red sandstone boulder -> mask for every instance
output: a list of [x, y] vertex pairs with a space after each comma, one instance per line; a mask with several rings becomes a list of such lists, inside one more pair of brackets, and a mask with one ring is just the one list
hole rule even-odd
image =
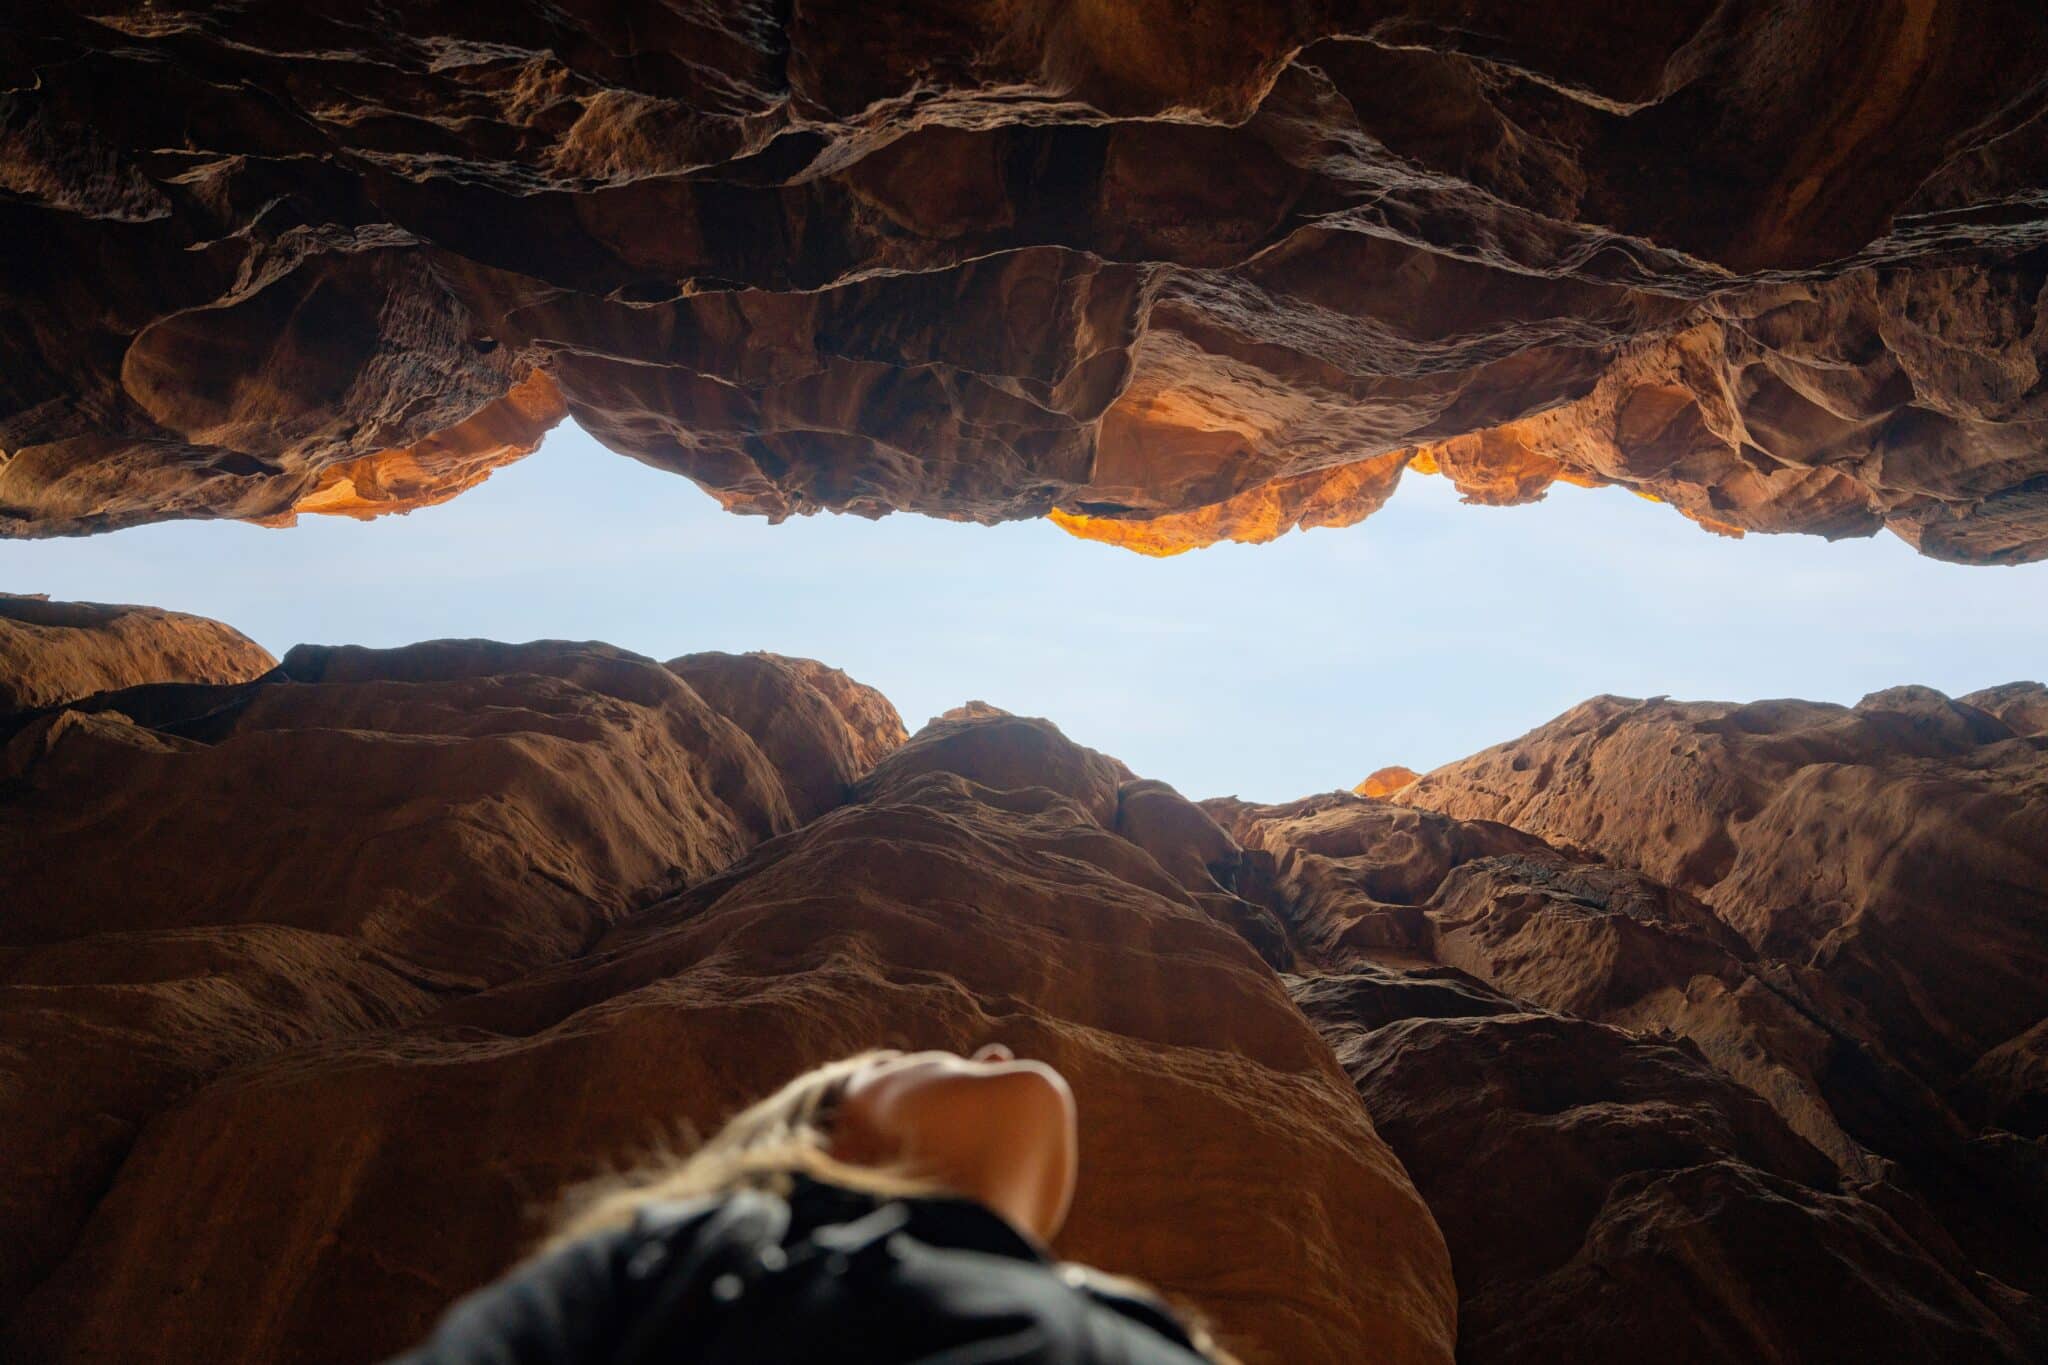
[[893, 708], [879, 693], [811, 660], [789, 660], [772, 654], [699, 653], [670, 660], [667, 667], [751, 737], [778, 770], [797, 822], [802, 823], [845, 801], [851, 785], [908, 738]]
[[1136, 778], [1120, 762], [1067, 740], [1050, 721], [1017, 716], [977, 703], [933, 720], [877, 766], [858, 786], [863, 801], [935, 771], [952, 772], [997, 791], [1039, 786], [1074, 801], [1106, 830], [1116, 827], [1119, 789]]
[[2037, 682], [2018, 682], [1971, 693], [1957, 699], [1960, 704], [1971, 706], [1995, 716], [2019, 735], [2041, 735], [2048, 732], [2048, 688]]

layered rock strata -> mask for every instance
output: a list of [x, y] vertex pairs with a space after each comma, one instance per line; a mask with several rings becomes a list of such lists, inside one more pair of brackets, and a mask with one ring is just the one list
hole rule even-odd
[[178, 516], [370, 515], [448, 498], [525, 452], [565, 413], [616, 451], [694, 479], [731, 509], [770, 515], [905, 510], [980, 521], [1051, 515], [1072, 531], [1155, 553], [1358, 520], [1384, 504], [1406, 469], [1443, 474], [1475, 503], [1525, 502], [1556, 481], [1635, 488], [1715, 531], [1894, 532], [1935, 557], [2000, 564], [2048, 555], [2048, 454], [2042, 294], [2048, 268], [2048, 13], [2027, 0], [1529, 5], [1520, 3], [1020, 5], [420, 5], [395, 13], [332, 0], [26, 1], [0, 47], [0, 281], [8, 301], [0, 382], [0, 534], [71, 534]]

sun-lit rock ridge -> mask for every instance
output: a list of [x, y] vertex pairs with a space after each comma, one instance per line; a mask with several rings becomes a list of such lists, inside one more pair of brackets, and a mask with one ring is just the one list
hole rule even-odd
[[883, 696], [821, 663], [769, 654], [685, 654], [664, 664], [599, 643], [444, 640], [394, 649], [301, 646], [251, 681], [149, 681], [0, 719], [0, 1167], [0, 1356], [11, 1362], [177, 1362], [370, 1361], [416, 1337], [450, 1299], [514, 1259], [554, 1191], [718, 1119], [802, 1065], [876, 1044], [964, 1047], [995, 1039], [1059, 1065], [1080, 1096], [1084, 1179], [1061, 1253], [1144, 1277], [1202, 1310], [1246, 1362], [1625, 1365], [1650, 1341], [1683, 1365], [2037, 1361], [2048, 1348], [2048, 998], [2047, 741], [2026, 727], [2039, 685], [1993, 687], [1965, 702], [1898, 687], [1851, 707], [1593, 700], [1520, 740], [1371, 796], [1336, 791], [1277, 806], [1188, 798], [1036, 719], [969, 702], [909, 735]]
[[131, 686], [155, 683], [223, 684], [249, 681], [277, 666], [275, 658], [230, 626], [201, 617], [142, 606], [50, 601], [45, 597], [0, 593], [0, 718]]
[[1460, 2], [969, 6], [928, 0], [703, 6], [500, 3], [368, 8], [341, 0], [23, 0], [0, 41], [0, 534], [73, 534], [180, 516], [372, 515], [448, 498], [525, 452], [565, 413], [614, 450], [694, 479], [731, 509], [769, 515], [903, 510], [982, 521], [1051, 515], [1070, 530], [1152, 553], [1355, 521], [1383, 505], [1407, 468], [1448, 476], [1473, 502], [1523, 502], [1558, 480], [1636, 488], [1714, 531], [1894, 532], [1937, 558], [2004, 564], [2047, 555], [2048, 11], [2030, 0]]

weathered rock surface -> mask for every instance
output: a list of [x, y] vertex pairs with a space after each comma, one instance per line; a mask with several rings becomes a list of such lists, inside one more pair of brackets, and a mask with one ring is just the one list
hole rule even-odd
[[[59, 1259], [149, 1117], [219, 1070], [329, 1038], [391, 1027], [449, 998], [512, 979], [588, 948], [611, 922], [725, 867], [758, 842], [796, 827], [788, 786], [802, 790], [814, 759], [785, 774], [746, 731], [665, 667], [607, 646], [449, 641], [392, 650], [298, 648], [266, 679], [232, 688], [138, 688], [28, 720], [0, 755], [0, 854], [6, 910], [0, 924], [0, 1162], [16, 1173], [0, 1196], [0, 1302], [2, 1313]], [[874, 742], [822, 702], [799, 714], [813, 729], [811, 753], [847, 753]], [[732, 660], [683, 659], [702, 678]], [[786, 721], [769, 746], [790, 748]]]
[[803, 1065], [879, 1043], [964, 1047], [995, 1037], [1055, 1062], [1073, 1079], [1086, 1116], [1085, 1182], [1064, 1251], [1146, 1277], [1202, 1306], [1249, 1360], [1449, 1361], [1456, 1307], [1442, 1238], [1322, 1040], [1221, 908], [1236, 899], [1212, 879], [1194, 891], [1118, 828], [1121, 811], [1171, 858], [1175, 818], [1230, 843], [1197, 807], [1129, 773], [1041, 722], [997, 713], [934, 723], [908, 744], [887, 702], [821, 665], [769, 656], [688, 655], [664, 667], [603, 645], [438, 643], [391, 651], [299, 648], [275, 680], [240, 689], [204, 740], [163, 734], [112, 710], [64, 713], [22, 731], [9, 753], [20, 779], [0, 804], [0, 866], [34, 849], [0, 966], [0, 1034], [8, 1043], [0, 1159], [37, 1178], [10, 1182], [7, 1223], [35, 1231], [9, 1267], [9, 1360], [127, 1360], [141, 1338], [162, 1361], [364, 1361], [418, 1336], [453, 1295], [503, 1268], [535, 1230], [528, 1216], [558, 1186], [720, 1116]]
[[996, 1038], [1066, 1070], [1084, 1110], [1084, 1185], [1063, 1252], [1145, 1277], [1204, 1309], [1247, 1361], [1624, 1362], [1657, 1348], [1690, 1364], [2037, 1360], [2048, 1349], [2043, 1008], [2026, 976], [2048, 951], [2039, 860], [2048, 746], [2015, 730], [2034, 694], [2020, 684], [1961, 702], [1899, 688], [1852, 707], [1592, 702], [1515, 743], [1372, 797], [1336, 792], [1278, 806], [1191, 800], [1035, 720], [971, 702], [909, 736], [884, 698], [822, 664], [772, 655], [687, 654], [664, 665], [599, 644], [440, 641], [399, 650], [300, 647], [252, 682], [142, 684], [9, 719], [0, 782], [0, 1162], [21, 1175], [1, 1192], [0, 1354], [30, 1362], [126, 1360], [143, 1338], [164, 1361], [362, 1361], [415, 1337], [450, 1299], [507, 1264], [558, 1187], [720, 1116], [800, 1066], [875, 1043], [961, 1047]]
[[1565, 845], [1576, 846], [1696, 896], [1761, 952], [1818, 972], [1854, 998], [1858, 1028], [1936, 1085], [1949, 1085], [1985, 1053], [2048, 1015], [2048, 748], [1980, 709], [1924, 688], [1899, 688], [1869, 696], [1852, 708], [1791, 701], [1745, 705], [1596, 698], [1524, 737], [1429, 774], [1403, 792], [1403, 800], [1460, 818], [1501, 821]]
[[2048, 407], [2041, 294], [2048, 279], [2048, 14], [2030, 0], [1534, 6], [1518, 3], [1071, 6], [502, 4], [373, 10], [335, 0], [26, 2], [14, 6], [0, 55], [0, 280], [9, 302], [0, 370], [0, 530], [13, 535], [76, 533], [177, 516], [371, 515], [449, 497], [525, 451], [565, 412], [614, 449], [696, 480], [736, 511], [1055, 518], [1074, 531], [1153, 552], [1356, 520], [1381, 506], [1409, 467], [1444, 474], [1475, 502], [1526, 501], [1556, 480], [1637, 488], [1712, 529], [1901, 535], [1932, 556], [2006, 563], [2048, 555]]
[[[1893, 1216], [1880, 1201], [1838, 1188], [1830, 1163], [1791, 1133], [1767, 1105], [1685, 1048], [1574, 1019], [1488, 1011], [1486, 1017], [1404, 1018], [1347, 1041], [1339, 1051], [1380, 1127], [1423, 1191], [1453, 1251], [1461, 1297], [1460, 1358], [1469, 1362], [1640, 1361], [1647, 1353], [1684, 1362], [2028, 1361], [2040, 1347], [2040, 1323], [1966, 1264], [1935, 1226]], [[1314, 1018], [1326, 1003], [1303, 997]]]
[[1986, 1122], [2019, 1135], [2037, 1139], [2048, 1139], [2048, 1018], [2026, 1032], [1986, 1052], [1965, 1076], [1961, 1088], [1964, 1106]]
[[758, 653], [738, 656], [713, 652], [688, 655], [669, 661], [667, 667], [723, 715], [743, 729], [777, 769], [797, 822], [805, 822], [846, 801], [851, 786], [909, 737], [893, 707], [876, 692], [815, 661]]
[[[1924, 1198], [1977, 1263], [2038, 1294], [2048, 1287], [2037, 1222], [2048, 1201], [2048, 1151], [2036, 1130], [2038, 1025], [2048, 1013], [2048, 748], [1982, 708], [1909, 686], [1871, 695], [1853, 708], [1787, 701], [1743, 705], [1597, 698], [1517, 740], [1429, 774], [1403, 790], [1402, 799], [1454, 818], [1506, 822], [1605, 865], [1577, 872], [1540, 858], [1525, 867], [1468, 863], [1446, 878], [1428, 909], [1438, 959], [1552, 1008], [1685, 1035], [1722, 1069], [1771, 1101], [1785, 1120], [1857, 1179], [1894, 1178]], [[1994, 696], [2023, 710], [2029, 690], [2019, 686]], [[1713, 935], [1702, 913], [1741, 936]]]
[[1964, 695], [1957, 703], [1988, 712], [2007, 724], [2017, 735], [2036, 736], [2048, 733], [2048, 688], [2037, 682], [2016, 682]]
[[[1339, 792], [1271, 808], [1212, 800], [1210, 814], [1271, 867], [1264, 894], [1300, 950], [1289, 987], [1339, 1053], [1442, 1224], [1461, 1280], [1461, 1359], [1631, 1360], [1686, 1321], [1684, 1360], [2031, 1359], [2048, 1347], [2040, 1301], [2048, 1280], [2038, 1229], [2048, 1205], [2048, 1149], [2040, 1133], [2048, 926], [2048, 748], [2000, 717], [2024, 721], [2039, 687], [2016, 683], [1957, 703], [1923, 688], [1896, 688], [1848, 708], [1785, 701], [1738, 706], [1596, 699], [1525, 737], [1370, 798]], [[1672, 1143], [1674, 1116], [1709, 1111], [1725, 1126], [1736, 1101], [1802, 1158], [1790, 1166], [1719, 1139]], [[1666, 1077], [1638, 1092], [1630, 1076], [1663, 1073], [1673, 1056], [1714, 1083], [1713, 1099]], [[1792, 1306], [1871, 1294], [1852, 1330]], [[1518, 1230], [1499, 1204], [1509, 1187], [1536, 1226]]]
[[268, 652], [235, 629], [212, 620], [151, 607], [50, 601], [44, 598], [0, 593], [0, 717], [86, 698], [97, 693], [154, 683], [230, 684], [252, 680], [277, 666]]

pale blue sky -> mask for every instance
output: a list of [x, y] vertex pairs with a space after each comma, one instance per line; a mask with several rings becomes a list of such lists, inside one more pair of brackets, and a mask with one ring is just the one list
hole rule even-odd
[[311, 516], [288, 532], [228, 523], [175, 522], [81, 540], [0, 543], [0, 588], [70, 599], [149, 603], [225, 619], [279, 654], [298, 641], [396, 644], [442, 636], [602, 639], [661, 658], [690, 651], [766, 649], [820, 658], [885, 691], [912, 727], [969, 697], [1056, 720], [1066, 732], [1194, 795], [1278, 800], [1353, 783], [1387, 762], [1425, 769], [1517, 735], [1594, 693], [1736, 699], [1794, 696], [1845, 702], [1893, 683], [1923, 682], [1953, 693], [2048, 673], [2048, 562], [2016, 569], [1966, 568], [1923, 560], [1892, 536], [1832, 544], [1808, 537], [1713, 538], [1669, 511], [1620, 491], [1557, 487], [1545, 503], [1511, 510], [1462, 506], [1442, 479], [1410, 476], [1387, 508], [1359, 527], [1293, 534], [1265, 547], [1221, 546], [1161, 561], [1074, 539], [1045, 522], [982, 528], [915, 517], [797, 519], [779, 526], [726, 514], [689, 482], [606, 452], [580, 431], [564, 427], [540, 452], [445, 506], [367, 523]]

